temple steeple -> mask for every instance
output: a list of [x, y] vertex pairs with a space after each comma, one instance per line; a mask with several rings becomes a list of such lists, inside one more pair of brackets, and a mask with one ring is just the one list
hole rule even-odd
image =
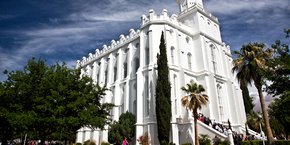
[[203, 1], [201, 0], [177, 0], [175, 1], [179, 4], [180, 12], [181, 12], [190, 8], [194, 6], [198, 6], [202, 8], [203, 8]]

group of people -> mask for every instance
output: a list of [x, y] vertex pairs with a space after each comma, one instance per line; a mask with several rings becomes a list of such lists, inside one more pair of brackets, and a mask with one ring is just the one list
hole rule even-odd
[[204, 123], [209, 126], [210, 126], [214, 129], [226, 135], [228, 135], [228, 130], [229, 128], [222, 124], [215, 122], [215, 120], [211, 121], [211, 119], [209, 117], [205, 116], [201, 113], [199, 113], [198, 118], [198, 120]]

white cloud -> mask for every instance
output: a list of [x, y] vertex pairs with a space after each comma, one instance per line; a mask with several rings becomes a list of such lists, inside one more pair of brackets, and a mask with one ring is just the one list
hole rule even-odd
[[[249, 12], [256, 11], [260, 11], [264, 9], [277, 9], [282, 8], [287, 9], [287, 6], [289, 9], [289, 5], [287, 5], [287, 3], [289, 4], [288, 0], [274, 0], [276, 1], [268, 0], [254, 0], [256, 1], [248, 0], [211, 0], [204, 4], [206, 4], [206, 8], [210, 11], [214, 13], [224, 14], [231, 15], [235, 15], [239, 12], [244, 11]], [[242, 16], [245, 13], [241, 13]]]

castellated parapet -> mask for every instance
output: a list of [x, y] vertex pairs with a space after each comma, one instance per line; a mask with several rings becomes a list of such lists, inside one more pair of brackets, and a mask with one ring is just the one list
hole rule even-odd
[[[97, 59], [119, 48], [125, 44], [126, 44], [137, 37], [139, 37], [140, 32], [139, 28], [138, 30], [133, 30], [135, 29], [131, 28], [128, 35], [121, 34], [119, 37], [119, 40], [111, 40], [111, 44], [109, 45], [102, 45], [104, 46], [100, 49], [96, 49], [94, 54], [90, 53], [89, 54], [87, 57], [83, 57], [82, 60], [77, 60], [77, 68], [84, 66]], [[175, 25], [175, 27], [180, 27], [181, 25], [184, 27], [188, 27], [178, 22], [176, 13], [171, 15], [171, 16], [168, 15], [168, 11], [165, 9], [164, 8], [158, 16], [152, 8], [150, 11], [149, 9], [149, 15], [147, 16], [143, 14], [141, 17], [141, 28], [142, 28], [151, 23], [155, 23], [153, 22], [159, 23], [161, 22], [166, 23], [170, 23], [171, 25]], [[191, 28], [186, 28], [189, 29]]]

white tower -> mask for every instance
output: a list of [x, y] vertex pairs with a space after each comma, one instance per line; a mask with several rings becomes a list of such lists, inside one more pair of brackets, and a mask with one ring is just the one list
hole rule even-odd
[[200, 7], [203, 8], [203, 4], [202, 0], [177, 0], [175, 1], [179, 4], [180, 12], [182, 12], [187, 9], [192, 7], [195, 6], [195, 5]]
[[184, 24], [192, 28], [192, 32], [195, 33], [201, 33], [207, 35], [213, 39], [220, 42], [222, 41], [221, 38], [219, 23], [217, 18], [210, 13], [206, 11], [203, 7], [203, 1], [201, 0], [176, 0], [176, 1], [179, 5], [180, 9], [180, 13], [178, 17], [178, 20]]

